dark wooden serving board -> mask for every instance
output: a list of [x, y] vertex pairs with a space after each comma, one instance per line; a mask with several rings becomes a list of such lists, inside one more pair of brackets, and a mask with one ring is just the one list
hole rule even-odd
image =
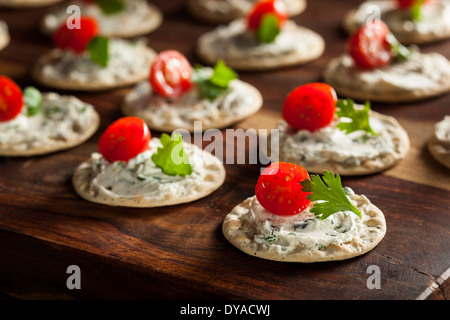
[[[253, 194], [260, 167], [251, 163], [225, 165], [227, 174], [225, 184], [210, 196], [192, 203], [172, 207], [148, 209], [114, 208], [84, 201], [73, 190], [70, 179], [76, 167], [94, 151], [101, 132], [121, 114], [118, 107], [129, 88], [97, 93], [74, 93], [77, 97], [96, 106], [102, 120], [100, 129], [88, 142], [74, 149], [46, 156], [26, 158], [0, 158], [0, 297], [28, 299], [176, 299], [184, 298], [283, 299], [448, 299], [450, 295], [448, 276], [450, 264], [449, 210], [450, 206], [450, 172], [434, 160], [426, 151], [426, 142], [432, 132], [433, 125], [449, 113], [450, 94], [423, 102], [398, 105], [372, 104], [375, 110], [396, 117], [410, 135], [412, 146], [407, 158], [396, 167], [381, 174], [362, 177], [344, 177], [342, 183], [365, 195], [384, 212], [387, 222], [387, 235], [374, 250], [362, 256], [345, 261], [310, 264], [281, 263], [256, 258], [245, 254], [233, 247], [222, 235], [221, 224], [226, 214], [236, 205]], [[260, 73], [241, 72], [240, 77], [259, 88], [264, 98], [263, 110], [233, 128], [272, 128], [279, 117], [281, 106], [287, 93], [298, 85], [321, 80], [321, 72], [328, 61], [342, 52], [346, 37], [340, 28], [341, 19], [347, 11], [357, 6], [361, 1], [308, 1], [308, 9], [294, 20], [320, 33], [326, 40], [326, 51], [320, 59], [304, 66]], [[0, 53], [0, 73], [14, 78], [21, 86], [34, 85], [45, 91], [50, 89], [40, 87], [31, 81], [29, 74], [30, 66], [43, 53], [52, 48], [51, 41], [39, 32], [38, 23], [48, 8], [25, 10], [0, 10], [0, 19], [8, 23], [12, 37], [10, 45]], [[164, 24], [147, 36], [149, 45], [158, 51], [171, 48], [184, 52], [192, 63], [199, 62], [194, 52], [196, 38], [213, 27], [195, 20], [189, 16], [182, 1], [154, 1], [164, 12]], [[68, 289], [66, 282], [69, 276], [66, 268], [75, 264], [81, 269], [81, 289]], [[379, 266], [381, 273], [381, 289], [369, 289], [366, 284], [370, 265]], [[438, 51], [450, 59], [450, 41], [424, 47], [423, 51]]]

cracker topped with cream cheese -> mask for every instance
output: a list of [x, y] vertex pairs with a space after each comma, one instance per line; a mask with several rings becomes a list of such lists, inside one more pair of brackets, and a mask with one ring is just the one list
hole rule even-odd
[[94, 153], [76, 169], [72, 180], [76, 191], [82, 198], [92, 202], [112, 206], [139, 207], [156, 207], [167, 206], [190, 202], [207, 196], [221, 186], [225, 179], [225, 170], [223, 165], [217, 157], [193, 144], [184, 142], [180, 133], [174, 132], [170, 135], [163, 133], [160, 138], [152, 137], [148, 127], [142, 119], [135, 117], [124, 117], [117, 120], [108, 127], [100, 138], [98, 145], [98, 151]]
[[44, 93], [39, 108], [32, 111], [26, 107], [22, 108], [21, 113], [15, 118], [9, 121], [4, 122], [0, 122], [0, 155], [5, 156], [30, 156], [46, 154], [75, 147], [87, 140], [95, 133], [99, 126], [100, 119], [98, 114], [93, 106], [80, 100], [73, 96], [63, 96], [56, 93]]
[[0, 50], [1, 50], [6, 47], [9, 43], [10, 41], [10, 37], [7, 24], [5, 22], [1, 21], [0, 22]]
[[357, 194], [347, 187], [342, 188], [340, 176], [328, 171], [324, 171], [323, 182], [319, 176], [310, 176], [301, 166], [283, 162], [274, 162], [263, 171], [255, 187], [255, 195], [246, 199], [235, 207], [225, 216], [222, 226], [223, 235], [234, 246], [245, 253], [260, 258], [283, 262], [309, 263], [349, 259], [366, 253], [376, 247], [386, 234], [386, 222], [383, 212], [370, 201], [366, 196]]
[[38, 82], [43, 85], [54, 88], [68, 90], [93, 91], [110, 89], [134, 84], [148, 77], [149, 69], [152, 61], [156, 55], [155, 51], [147, 46], [145, 41], [132, 41], [115, 38], [111, 38], [109, 42], [109, 60], [107, 66], [101, 66], [92, 61], [88, 53], [86, 52], [80, 54], [67, 50], [62, 50], [58, 48], [52, 50], [42, 56], [37, 60], [32, 69], [32, 77]]
[[433, 133], [427, 143], [428, 149], [431, 155], [440, 163], [450, 169], [450, 115], [445, 115], [442, 120], [435, 124]]
[[[235, 19], [244, 17], [248, 11], [255, 2], [255, 0], [187, 0], [187, 8], [191, 14], [198, 19], [210, 23], [227, 23]], [[294, 16], [300, 14], [305, 10], [307, 5], [306, 0], [282, 0], [286, 5], [289, 15]]]
[[80, 10], [80, 14], [84, 16], [90, 16], [95, 17], [99, 24], [101, 34], [110, 37], [122, 37], [126, 38], [140, 36], [151, 32], [159, 27], [163, 20], [163, 15], [160, 9], [150, 2], [143, 0], [125, 0], [122, 5], [114, 9], [112, 13], [110, 7], [104, 9], [95, 2], [90, 3], [79, 1], [71, 1], [63, 6], [49, 12], [43, 17], [40, 27], [44, 34], [51, 35], [69, 16], [66, 9], [71, 5], [76, 5]]
[[213, 64], [222, 58], [229, 66], [238, 70], [265, 70], [304, 64], [316, 59], [323, 54], [325, 47], [325, 43], [323, 39], [319, 34], [292, 21], [288, 21], [280, 33], [272, 43], [261, 43], [255, 37], [254, 33], [248, 31], [245, 20], [240, 19], [233, 21], [227, 25], [218, 27], [214, 30], [206, 33], [199, 38], [197, 42], [197, 52], [203, 61], [209, 64]]
[[[347, 13], [343, 20], [343, 27], [349, 33], [353, 32], [376, 14], [380, 14], [380, 18], [387, 24], [397, 39], [404, 44], [424, 44], [436, 42], [450, 38], [450, 2], [447, 0], [440, 0], [426, 1], [421, 5], [420, 10], [410, 8], [401, 8], [396, 0], [372, 0], [361, 3], [359, 7]], [[416, 14], [411, 10], [416, 10]]]

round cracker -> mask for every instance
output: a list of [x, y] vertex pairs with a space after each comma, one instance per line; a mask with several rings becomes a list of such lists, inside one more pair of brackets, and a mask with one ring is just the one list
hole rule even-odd
[[[443, 21], [443, 23], [439, 24], [434, 20], [429, 23], [422, 19], [421, 21], [412, 23], [410, 20], [405, 20], [405, 24], [403, 28], [399, 28], [399, 22], [391, 23], [389, 19], [386, 19], [386, 15], [397, 12], [399, 17], [403, 15], [408, 15], [409, 11], [398, 12], [396, 0], [384, 0], [380, 1], [376, 0], [374, 1], [366, 1], [362, 3], [358, 9], [350, 10], [344, 17], [342, 21], [342, 26], [345, 31], [350, 34], [357, 30], [361, 26], [365, 23], [370, 20], [374, 12], [370, 10], [368, 10], [370, 6], [376, 6], [380, 9], [381, 19], [387, 23], [395, 37], [404, 45], [415, 44], [420, 45], [437, 42], [446, 39], [450, 38], [450, 20]], [[443, 6], [442, 10], [450, 10], [443, 7], [447, 4], [434, 3], [433, 5]]]
[[64, 1], [62, 0], [0, 0], [0, 7], [16, 8], [20, 9], [21, 8], [30, 8], [37, 7], [46, 6]]
[[[113, 16], [106, 15], [102, 15], [102, 17], [96, 17], [100, 24], [101, 34], [107, 37], [129, 38], [133, 37], [142, 36], [151, 32], [160, 27], [163, 21], [163, 13], [159, 8], [150, 2], [144, 1], [147, 7], [146, 15], [139, 19], [139, 23], [128, 24], [118, 20], [114, 25], [113, 23], [111, 28], [101, 28], [101, 19], [116, 19], [114, 14]], [[61, 10], [65, 17], [67, 17], [66, 9], [68, 4], [56, 9], [53, 13], [49, 13], [43, 17], [40, 23], [40, 28], [43, 34], [50, 36], [56, 29], [53, 23], [49, 22], [54, 15], [58, 15]], [[129, 19], [135, 19], [137, 18], [130, 15]]]
[[[296, 44], [289, 52], [283, 51], [278, 54], [264, 54], [263, 49], [256, 53], [252, 54], [245, 50], [241, 51], [231, 43], [234, 38], [247, 32], [245, 21], [241, 19], [231, 22], [228, 26], [220, 26], [215, 29], [200, 36], [197, 42], [196, 49], [198, 56], [207, 64], [214, 65], [218, 60], [222, 60], [233, 69], [247, 71], [258, 71], [276, 69], [285, 67], [305, 64], [319, 58], [323, 53], [325, 49], [325, 41], [319, 34], [307, 28], [297, 25], [292, 21], [288, 21], [283, 32], [288, 32], [295, 35], [289, 43]], [[268, 48], [269, 46], [278, 47], [276, 43], [270, 44], [262, 44], [261, 48]], [[232, 49], [232, 55], [228, 54]]]
[[267, 244], [262, 244], [255, 241], [256, 229], [254, 223], [245, 223], [242, 218], [249, 212], [253, 196], [247, 199], [232, 209], [232, 211], [226, 215], [222, 225], [222, 231], [226, 239], [237, 248], [245, 253], [259, 258], [276, 261], [286, 262], [309, 263], [331, 261], [344, 260], [359, 256], [364, 254], [371, 250], [382, 240], [386, 233], [386, 221], [383, 212], [369, 201], [365, 196], [353, 194], [351, 200], [356, 200], [359, 205], [355, 206], [363, 213], [364, 222], [367, 232], [361, 233], [349, 242], [339, 246], [331, 244], [324, 248], [312, 250], [305, 247], [297, 248], [294, 252], [284, 251], [279, 245]]
[[52, 88], [63, 90], [86, 91], [99, 91], [113, 89], [131, 85], [148, 78], [151, 62], [157, 54], [152, 48], [143, 48], [141, 54], [147, 56], [148, 64], [148, 68], [144, 68], [125, 79], [120, 79], [113, 82], [91, 81], [86, 82], [84, 81], [79, 81], [72, 79], [50, 78], [46, 76], [44, 70], [45, 66], [58, 63], [63, 55], [62, 51], [58, 49], [54, 49], [38, 58], [38, 59], [32, 67], [31, 72], [31, 76], [34, 80], [42, 85]]
[[[184, 129], [190, 132], [194, 132], [196, 128], [194, 124], [195, 121], [202, 121], [202, 131], [213, 128], [220, 129], [228, 127], [245, 119], [260, 110], [263, 100], [261, 93], [253, 86], [245, 82], [235, 79], [230, 85], [231, 90], [237, 86], [243, 88], [241, 91], [246, 94], [241, 97], [236, 97], [229, 103], [234, 105], [238, 98], [242, 100], [241, 104], [237, 106], [241, 112], [237, 115], [231, 114], [229, 115], [219, 116], [212, 114], [205, 114], [197, 118], [191, 118], [194, 112], [198, 112], [198, 107], [203, 104], [207, 103], [206, 99], [196, 100], [193, 102], [189, 100], [185, 104], [183, 99], [174, 106], [170, 102], [163, 98], [156, 98], [158, 103], [150, 104], [149, 101], [153, 95], [148, 81], [139, 84], [134, 90], [127, 94], [122, 104], [122, 111], [124, 115], [138, 117], [142, 119], [146, 122], [150, 129], [165, 132], [171, 132], [180, 129]], [[234, 96], [232, 90], [224, 95], [230, 94]], [[197, 90], [195, 87], [190, 90]]]
[[[339, 95], [362, 101], [375, 101], [389, 103], [401, 103], [414, 102], [446, 94], [450, 91], [450, 61], [447, 61], [437, 67], [442, 74], [440, 80], [430, 78], [426, 85], [422, 87], [417, 86], [411, 90], [407, 85], [396, 86], [386, 89], [386, 82], [380, 81], [377, 83], [373, 83], [369, 86], [358, 80], [358, 73], [353, 66], [348, 66], [345, 61], [349, 57], [345, 54], [331, 60], [324, 70], [323, 77], [324, 81], [333, 87]], [[426, 56], [430, 58], [434, 57], [442, 61], [443, 56], [437, 53], [422, 53], [416, 52], [415, 54], [422, 58]], [[347, 69], [352, 75], [353, 80], [351, 84], [341, 81], [347, 76], [342, 73], [339, 68]]]
[[0, 156], [15, 157], [25, 157], [43, 155], [58, 152], [64, 150], [70, 149], [80, 145], [89, 139], [98, 130], [100, 123], [100, 117], [93, 107], [89, 112], [91, 116], [91, 125], [84, 130], [80, 134], [72, 136], [72, 139], [66, 140], [62, 140], [56, 139], [47, 144], [35, 145], [27, 149], [21, 150], [15, 149], [7, 144], [0, 145]]
[[403, 159], [404, 159], [410, 148], [410, 141], [407, 133], [395, 118], [370, 110], [370, 117], [376, 118], [388, 123], [394, 127], [395, 129], [391, 137], [395, 146], [395, 152], [381, 156], [375, 159], [369, 159], [356, 166], [345, 166], [338, 162], [328, 160], [322, 163], [307, 164], [301, 163], [295, 158], [287, 154], [282, 153], [280, 148], [279, 157], [279, 161], [299, 164], [303, 166], [308, 172], [320, 174], [325, 170], [331, 171], [342, 176], [348, 176], [367, 175], [377, 173], [388, 170], [398, 164]]
[[[218, 24], [231, 22], [232, 20], [244, 17], [251, 8], [253, 2], [246, 0], [236, 0], [232, 1], [226, 0], [222, 1], [198, 0], [188, 0], [186, 5], [189, 12], [192, 16], [199, 20], [207, 23]], [[288, 10], [289, 16], [293, 16], [298, 15], [306, 9], [307, 4], [306, 0], [284, 0], [285, 3]]]
[[224, 183], [226, 175], [225, 168], [218, 158], [194, 145], [184, 144], [198, 149], [202, 154], [203, 163], [206, 173], [203, 181], [198, 186], [188, 191], [184, 197], [176, 194], [167, 194], [159, 199], [146, 198], [145, 195], [137, 194], [134, 196], [114, 196], [94, 187], [91, 182], [95, 177], [92, 171], [92, 159], [81, 164], [76, 170], [73, 176], [72, 181], [76, 193], [86, 200], [92, 202], [110, 206], [116, 206], [142, 208], [169, 206], [191, 202], [198, 200], [207, 196], [219, 188]]
[[[446, 115], [443, 120], [435, 125], [435, 129], [432, 136], [429, 139], [427, 143], [427, 147], [430, 153], [436, 161], [450, 169], [450, 147], [447, 141], [438, 139], [438, 135], [437, 130], [441, 131], [443, 129], [438, 129], [439, 124], [445, 125], [450, 120], [450, 116]], [[444, 129], [443, 133], [447, 133], [447, 130]]]
[[10, 37], [7, 25], [2, 21], [0, 21], [0, 50], [4, 49], [10, 42]]
[[443, 148], [441, 144], [435, 137], [431, 137], [428, 141], [427, 143], [427, 147], [430, 153], [433, 157], [436, 160], [441, 164], [445, 166], [450, 169], [450, 153], [443, 153], [442, 150]]

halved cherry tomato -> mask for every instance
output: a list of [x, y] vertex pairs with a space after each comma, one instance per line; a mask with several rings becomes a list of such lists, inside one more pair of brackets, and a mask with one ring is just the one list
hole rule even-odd
[[388, 26], [382, 20], [375, 20], [371, 23], [363, 24], [349, 39], [347, 43], [347, 49], [357, 66], [363, 69], [372, 69], [381, 67], [389, 64], [393, 58], [393, 54], [391, 46], [388, 42], [387, 37], [390, 33]]
[[163, 97], [175, 99], [181, 97], [184, 93], [190, 89], [192, 85], [191, 80], [193, 69], [189, 62], [183, 54], [175, 50], [167, 50], [159, 53], [152, 64], [150, 74], [150, 82], [154, 91]]
[[252, 8], [247, 16], [247, 23], [248, 29], [255, 31], [259, 29], [261, 21], [266, 14], [271, 14], [277, 17], [280, 29], [288, 18], [288, 12], [285, 4], [280, 0], [261, 0], [256, 2]]
[[135, 117], [124, 117], [112, 123], [105, 131], [99, 140], [98, 147], [99, 151], [103, 156], [106, 159], [111, 162], [118, 161], [127, 161], [135, 157], [139, 154], [149, 149], [149, 142], [151, 138], [151, 134], [146, 124], [142, 119]]
[[298, 87], [289, 93], [284, 102], [282, 113], [284, 119], [290, 126], [298, 130], [304, 130], [315, 131], [330, 124], [333, 119], [336, 109], [337, 95], [334, 89], [327, 84], [318, 82], [303, 85]]
[[275, 162], [265, 169], [259, 177], [255, 190], [255, 194], [260, 204], [267, 210], [274, 214], [282, 216], [288, 216], [298, 214], [307, 208], [310, 202], [306, 197], [310, 193], [302, 191], [302, 187], [301, 182], [306, 179], [310, 179], [308, 172], [301, 166], [295, 164], [282, 162]]
[[85, 16], [80, 18], [80, 28], [69, 29], [65, 21], [53, 34], [53, 41], [56, 47], [61, 49], [65, 49], [70, 50], [76, 53], [81, 53], [85, 51], [90, 40], [94, 37], [98, 35], [99, 31], [99, 27], [97, 22], [94, 18]]
[[[410, 8], [416, 3], [422, 0], [397, 0], [398, 7], [405, 9], [409, 9]], [[424, 0], [422, 4], [425, 4], [431, 2], [428, 0]]]
[[0, 121], [9, 121], [15, 118], [20, 113], [22, 109], [24, 104], [22, 91], [18, 85], [13, 81], [9, 78], [5, 76], [0, 76]]

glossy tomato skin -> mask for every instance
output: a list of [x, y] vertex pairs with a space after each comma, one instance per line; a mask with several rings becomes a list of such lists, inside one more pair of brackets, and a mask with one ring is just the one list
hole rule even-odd
[[24, 104], [22, 91], [18, 85], [14, 81], [9, 78], [4, 76], [0, 76], [0, 122], [9, 121], [15, 119], [22, 109]]
[[146, 124], [142, 119], [135, 117], [124, 117], [111, 124], [105, 131], [99, 140], [98, 147], [99, 151], [103, 156], [106, 159], [111, 162], [118, 161], [128, 161], [143, 152], [149, 149], [149, 143], [151, 138], [151, 134]]
[[261, 0], [255, 3], [255, 4], [249, 12], [247, 16], [247, 26], [249, 30], [257, 31], [263, 18], [265, 14], [271, 14], [275, 15], [278, 19], [280, 28], [282, 27], [288, 18], [288, 12], [285, 4], [280, 0]]
[[309, 174], [303, 167], [295, 164], [282, 162], [275, 162], [266, 168], [259, 177], [255, 190], [255, 194], [261, 206], [273, 214], [281, 216], [290, 216], [298, 214], [305, 210], [311, 202], [306, 198], [309, 193], [303, 192], [301, 182], [306, 179], [309, 179]]
[[[397, 4], [399, 8], [405, 9], [409, 9], [414, 5], [417, 0], [397, 0]], [[422, 3], [425, 4], [426, 4], [430, 2], [430, 0], [426, 0]]]
[[80, 18], [80, 28], [69, 29], [65, 21], [54, 33], [53, 36], [53, 41], [56, 47], [65, 50], [70, 50], [76, 53], [83, 53], [86, 49], [88, 44], [92, 38], [98, 35], [99, 31], [99, 27], [97, 21], [91, 17], [85, 16]]
[[337, 95], [334, 89], [327, 84], [318, 82], [303, 85], [298, 87], [289, 93], [284, 102], [282, 113], [284, 120], [292, 127], [298, 130], [307, 130], [313, 132], [329, 125], [333, 119], [336, 111]]
[[176, 99], [180, 97], [190, 89], [192, 85], [191, 79], [193, 71], [193, 69], [190, 63], [183, 54], [175, 50], [167, 50], [159, 53], [152, 64], [150, 74], [150, 82], [154, 91], [159, 95], [167, 98]]
[[369, 70], [382, 67], [387, 65], [393, 60], [393, 55], [391, 46], [387, 40], [387, 36], [391, 33], [388, 27], [382, 20], [376, 20], [372, 23], [367, 23], [362, 26], [353, 34], [352, 34], [347, 43], [347, 51], [353, 59], [356, 65], [360, 68]]

